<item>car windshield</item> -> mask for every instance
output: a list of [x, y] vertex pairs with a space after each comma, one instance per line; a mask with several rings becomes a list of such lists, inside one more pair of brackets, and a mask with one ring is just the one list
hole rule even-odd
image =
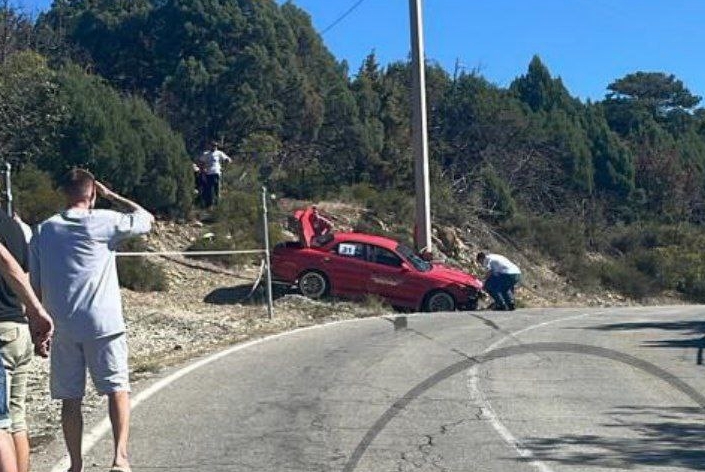
[[418, 255], [410, 248], [400, 243], [395, 250], [404, 257], [404, 259], [411, 263], [415, 268], [421, 272], [426, 272], [432, 270], [432, 264], [424, 260]]

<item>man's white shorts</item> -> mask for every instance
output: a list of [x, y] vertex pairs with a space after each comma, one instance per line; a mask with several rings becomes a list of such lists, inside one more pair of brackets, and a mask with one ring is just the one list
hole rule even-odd
[[86, 369], [87, 367], [97, 391], [101, 394], [107, 394], [122, 391], [130, 391], [129, 381], [128, 354], [127, 342], [125, 332], [119, 334], [88, 341], [78, 342], [72, 340], [67, 336], [56, 335], [52, 340], [51, 357], [51, 374], [50, 387], [52, 399], [79, 399], [84, 396], [86, 383]]

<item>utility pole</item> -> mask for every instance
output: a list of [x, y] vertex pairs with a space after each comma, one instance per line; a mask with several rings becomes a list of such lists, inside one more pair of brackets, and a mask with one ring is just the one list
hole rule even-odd
[[415, 232], [414, 237], [417, 250], [421, 252], [432, 252], [430, 205], [430, 192], [427, 121], [425, 86], [425, 59], [423, 33], [422, 0], [409, 0], [412, 52], [412, 79], [413, 89], [412, 93], [413, 115], [412, 139], [415, 165], [415, 181], [416, 203]]

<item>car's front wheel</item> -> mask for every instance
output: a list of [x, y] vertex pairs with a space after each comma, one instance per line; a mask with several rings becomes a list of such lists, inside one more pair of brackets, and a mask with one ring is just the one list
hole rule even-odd
[[428, 312], [439, 312], [454, 311], [456, 307], [456, 302], [453, 296], [447, 292], [439, 290], [429, 294], [426, 298], [424, 305], [424, 310]]
[[314, 271], [306, 271], [299, 277], [298, 284], [299, 289], [303, 295], [309, 298], [316, 299], [321, 298], [327, 294], [329, 290], [329, 283], [327, 277], [320, 272]]

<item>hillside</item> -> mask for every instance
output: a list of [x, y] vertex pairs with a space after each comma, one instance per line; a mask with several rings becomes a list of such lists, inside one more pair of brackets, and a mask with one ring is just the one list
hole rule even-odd
[[[200, 2], [140, 0], [135, 2], [54, 2], [50, 10], [35, 19], [5, 5], [0, 13], [10, 27], [0, 66], [0, 107], [6, 119], [0, 124], [0, 154], [14, 166], [16, 202], [24, 218], [36, 223], [56, 209], [60, 199], [54, 190], [67, 167], [86, 166], [113, 187], [169, 220], [187, 220], [200, 212], [192, 194], [190, 160], [214, 139], [235, 161], [224, 177], [231, 193], [216, 212], [217, 232], [251, 244], [256, 242], [257, 193], [263, 184], [282, 198], [342, 202], [367, 208], [381, 221], [409, 222], [412, 214], [413, 169], [410, 144], [410, 65], [404, 60], [382, 65], [372, 51], [362, 64], [338, 63], [314, 28], [308, 14], [290, 1], [280, 5], [272, 0], [216, 0]], [[455, 227], [469, 244], [479, 240], [491, 248], [496, 242], [484, 233], [514, 242], [514, 251], [542, 261], [582, 293], [605, 287], [637, 299], [674, 291], [689, 301], [705, 301], [705, 254], [696, 249], [705, 245], [705, 110], [684, 82], [669, 72], [635, 70], [611, 81], [604, 99], [594, 102], [578, 100], [537, 55], [507, 87], [493, 84], [476, 72], [453, 74], [429, 60], [427, 66], [432, 212], [439, 227]], [[217, 240], [211, 246], [230, 247], [231, 241]]]

